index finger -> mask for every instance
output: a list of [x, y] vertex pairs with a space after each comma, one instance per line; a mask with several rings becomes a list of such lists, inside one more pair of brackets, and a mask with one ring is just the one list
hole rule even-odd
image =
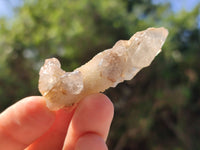
[[[79, 140], [84, 141], [87, 139], [91, 141], [93, 139], [92, 143], [94, 144], [93, 146], [98, 145], [102, 144], [106, 140], [109, 130], [110, 126], [114, 113], [114, 108], [112, 103], [108, 97], [102, 94], [94, 94], [84, 98], [79, 104], [72, 118], [64, 144], [64, 150], [73, 149], [75, 149], [77, 142], [79, 147], [84, 147]], [[92, 146], [91, 144], [86, 146]], [[101, 146], [105, 148], [105, 145]], [[92, 147], [96, 150], [97, 148]], [[87, 143], [89, 142], [85, 142], [83, 143]]]

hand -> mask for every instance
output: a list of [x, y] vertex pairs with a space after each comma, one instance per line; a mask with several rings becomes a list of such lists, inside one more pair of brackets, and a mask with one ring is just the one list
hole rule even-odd
[[51, 112], [46, 106], [44, 97], [37, 96], [25, 98], [21, 100], [0, 114], [0, 150], [24, 150], [22, 149], [30, 150], [95, 150], [107, 150], [107, 147], [105, 143], [113, 116], [113, 106], [111, 102], [105, 95], [101, 94], [95, 94], [89, 96], [85, 98], [80, 102], [76, 108], [65, 108], [60, 110], [56, 112]]

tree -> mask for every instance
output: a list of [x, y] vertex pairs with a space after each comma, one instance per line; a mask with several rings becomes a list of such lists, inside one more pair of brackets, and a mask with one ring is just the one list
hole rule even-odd
[[182, 11], [176, 14], [171, 11], [169, 4], [159, 5], [155, 5], [149, 0], [136, 1], [130, 0], [98, 0], [94, 1], [86, 0], [76, 0], [72, 1], [61, 0], [55, 1], [51, 0], [35, 1], [28, 1], [24, 0], [24, 5], [16, 9], [16, 16], [12, 20], [0, 19], [0, 51], [1, 55], [0, 64], [0, 93], [1, 97], [0, 106], [1, 111], [13, 103], [17, 100], [29, 95], [39, 94], [37, 89], [38, 75], [39, 69], [46, 58], [53, 57], [57, 57], [60, 59], [64, 69], [70, 71], [87, 61], [99, 51], [112, 47], [115, 42], [120, 39], [127, 39], [138, 30], [142, 30], [150, 26], [164, 26], [169, 29], [169, 36], [161, 54], [156, 59], [149, 68], [142, 70], [133, 80], [122, 83], [114, 89], [110, 89], [105, 92], [114, 102], [116, 112], [110, 135], [108, 142], [110, 149], [120, 150], [121, 149], [157, 149], [161, 150], [170, 149], [197, 149], [200, 147], [199, 142], [200, 138], [198, 126], [200, 125], [199, 112], [200, 82], [199, 78], [200, 74], [200, 63], [198, 59], [200, 55], [199, 49], [200, 33], [198, 26], [197, 17], [199, 14], [199, 5], [191, 12]]

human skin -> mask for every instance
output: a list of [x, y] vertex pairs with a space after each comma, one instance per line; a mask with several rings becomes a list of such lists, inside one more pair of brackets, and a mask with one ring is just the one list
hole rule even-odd
[[108, 135], [109, 130], [111, 122], [113, 117], [114, 111], [113, 105], [109, 98], [102, 94], [95, 94], [86, 97], [78, 103], [76, 107], [70, 108], [64, 108], [59, 110], [55, 112], [49, 110], [46, 106], [45, 102], [45, 98], [38, 96], [34, 96], [25, 98], [10, 107], [0, 114], [0, 149], [13, 150], [23, 150], [21, 149], [30, 150], [91, 150], [106, 150], [108, 149], [105, 142]]

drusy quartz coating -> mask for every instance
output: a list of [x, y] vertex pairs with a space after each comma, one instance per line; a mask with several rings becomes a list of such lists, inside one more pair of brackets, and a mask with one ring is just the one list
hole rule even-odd
[[133, 35], [129, 40], [121, 40], [116, 43], [113, 47], [102, 52], [93, 57], [89, 62], [76, 69], [72, 72], [66, 72], [63, 70], [61, 68], [60, 62], [55, 58], [46, 59], [44, 64], [40, 70], [39, 86], [39, 90], [43, 96], [47, 98], [47, 106], [52, 110], [57, 110], [63, 107], [71, 106], [79, 101], [84, 97], [90, 94], [95, 93], [102, 92], [106, 89], [110, 87], [115, 87], [119, 83], [125, 80], [129, 80], [133, 78], [142, 68], [149, 66], [155, 57], [161, 50], [161, 48], [167, 38], [168, 32], [165, 28], [161, 27], [162, 28], [149, 28], [143, 31], [138, 32]]

